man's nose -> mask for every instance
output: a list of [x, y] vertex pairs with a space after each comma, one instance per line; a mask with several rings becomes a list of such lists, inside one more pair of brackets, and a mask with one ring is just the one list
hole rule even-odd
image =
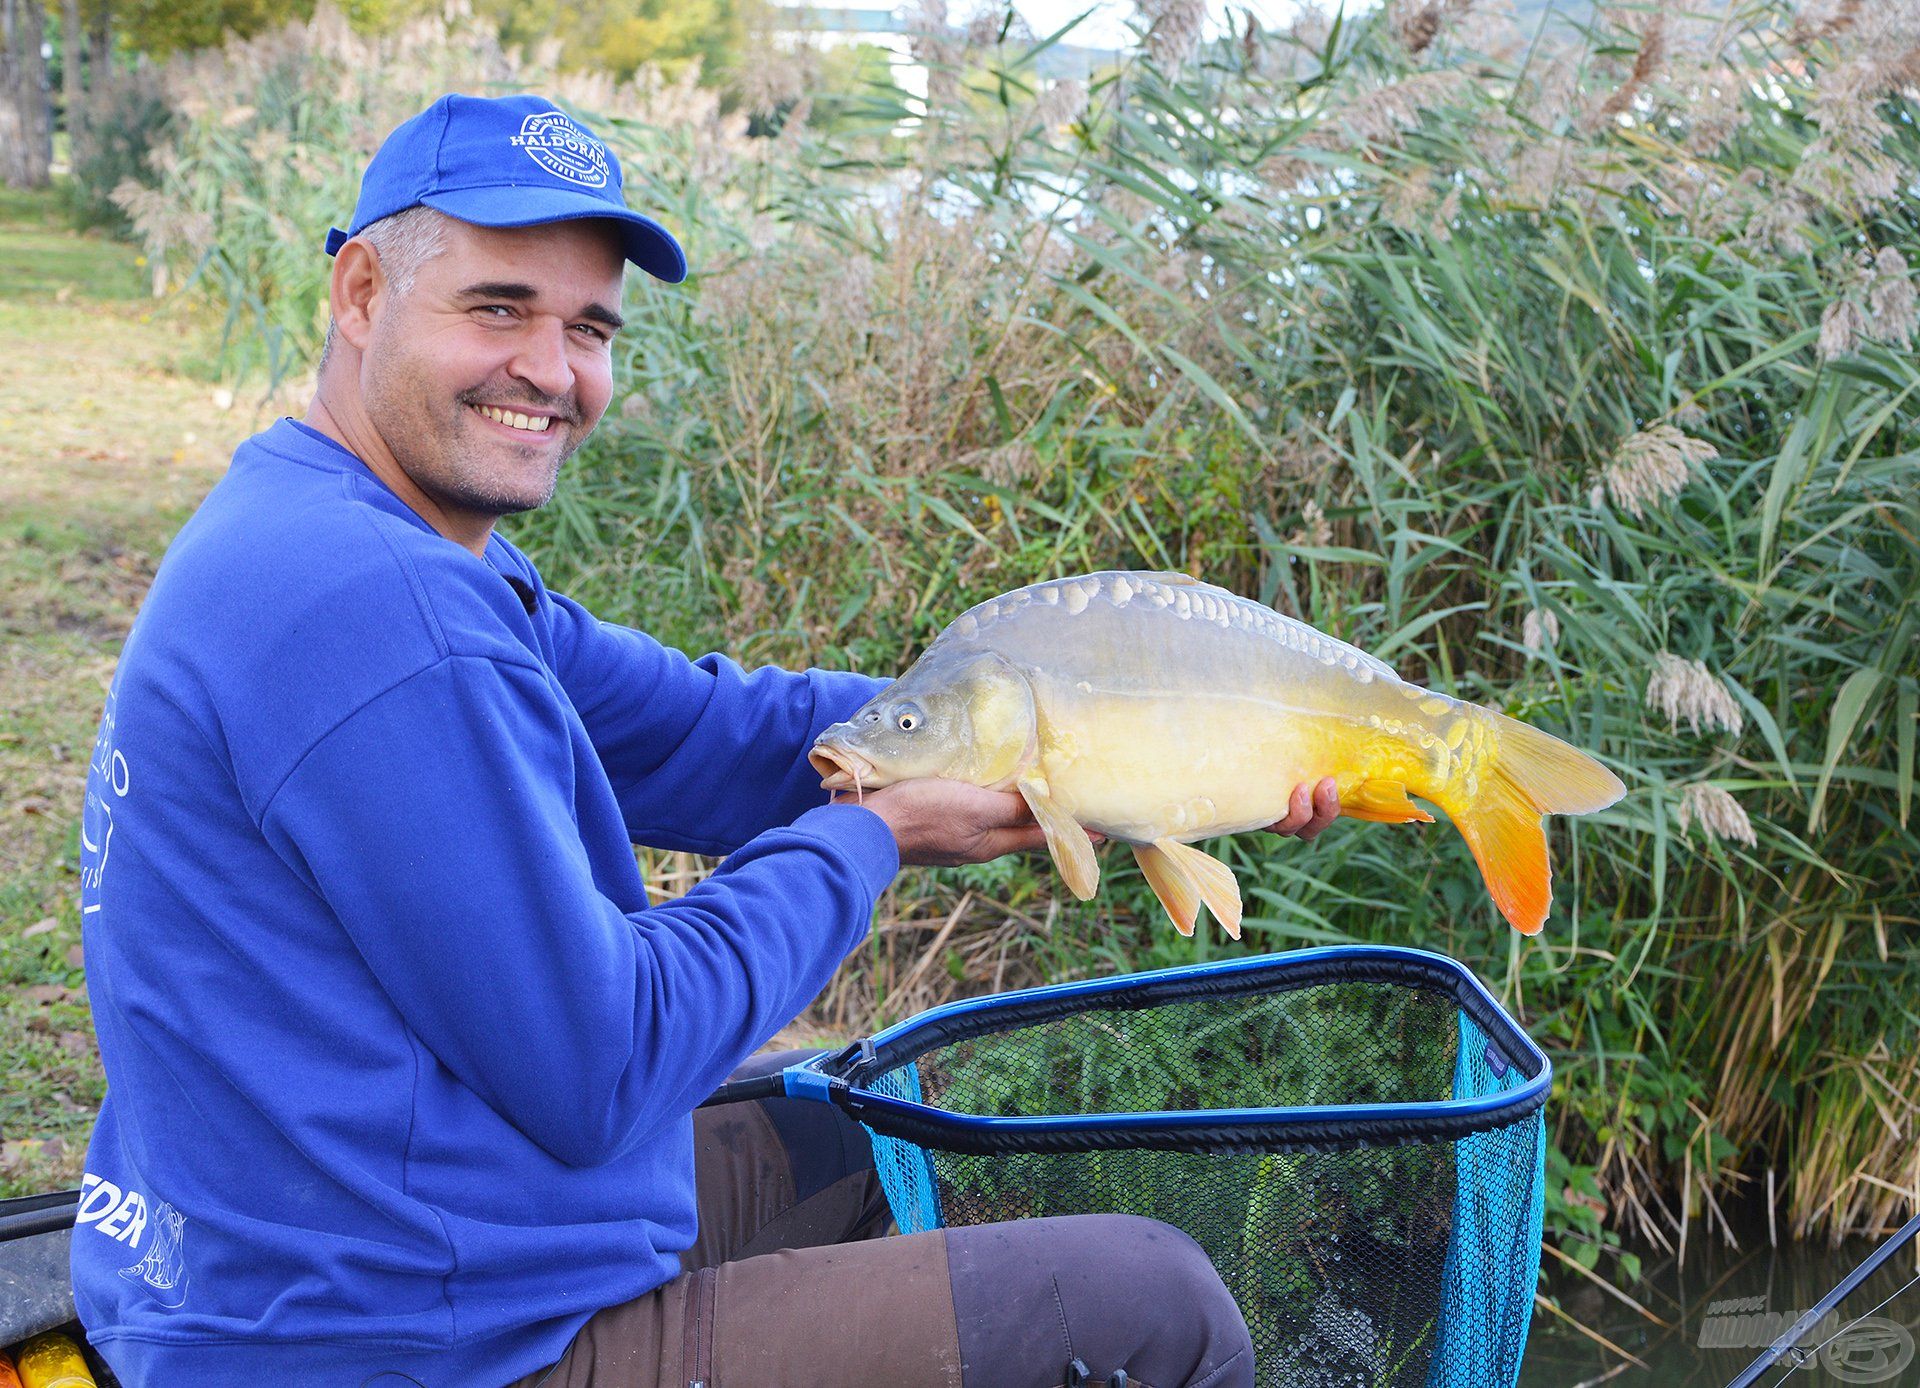
[[557, 319], [541, 317], [531, 322], [520, 338], [516, 354], [509, 367], [510, 372], [547, 396], [562, 397], [570, 395], [575, 383], [575, 376], [568, 358], [565, 325]]

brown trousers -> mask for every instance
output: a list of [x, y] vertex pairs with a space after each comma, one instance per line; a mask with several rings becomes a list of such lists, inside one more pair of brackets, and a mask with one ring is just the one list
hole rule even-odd
[[[511, 1388], [1059, 1388], [1115, 1382], [1135, 1388], [1249, 1388], [1254, 1360], [1244, 1323], [1205, 1256], [1184, 1233], [1131, 1216], [1087, 1215], [886, 1237], [890, 1222], [864, 1130], [828, 1105], [774, 1098], [702, 1109], [695, 1114], [698, 1233], [679, 1277], [636, 1300], [602, 1310], [587, 1322], [558, 1363], [517, 1381]], [[767, 1073], [798, 1055], [754, 1057], [738, 1075]]]

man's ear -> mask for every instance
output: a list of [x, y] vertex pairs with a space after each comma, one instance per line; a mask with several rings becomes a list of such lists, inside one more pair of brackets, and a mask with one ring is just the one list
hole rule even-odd
[[342, 245], [336, 255], [330, 282], [330, 309], [338, 334], [359, 350], [364, 350], [370, 337], [375, 302], [384, 292], [385, 282], [376, 251], [365, 241], [355, 237]]

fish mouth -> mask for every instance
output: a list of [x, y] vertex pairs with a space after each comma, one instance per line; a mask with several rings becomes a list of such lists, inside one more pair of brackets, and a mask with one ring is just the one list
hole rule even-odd
[[876, 770], [870, 762], [849, 748], [836, 744], [820, 743], [808, 752], [808, 763], [822, 776], [821, 787], [827, 790], [858, 789], [876, 780]]

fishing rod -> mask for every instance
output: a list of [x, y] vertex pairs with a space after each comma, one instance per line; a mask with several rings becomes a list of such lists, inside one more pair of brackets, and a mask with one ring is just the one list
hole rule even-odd
[[[1751, 1365], [1729, 1384], [1727, 1388], [1748, 1388], [1757, 1381], [1760, 1375], [1791, 1353], [1795, 1353], [1798, 1342], [1848, 1295], [1889, 1260], [1907, 1243], [1920, 1234], [1920, 1214], [1916, 1214], [1778, 1338]], [[1789, 1374], [1807, 1362], [1807, 1356], [1799, 1356]], [[1916, 1277], [1892, 1295], [1898, 1296], [1920, 1278]], [[1862, 1316], [1835, 1334], [1827, 1343], [1857, 1323]]]
[[82, 1192], [76, 1189], [21, 1197], [0, 1201], [0, 1243], [31, 1237], [74, 1225]]

